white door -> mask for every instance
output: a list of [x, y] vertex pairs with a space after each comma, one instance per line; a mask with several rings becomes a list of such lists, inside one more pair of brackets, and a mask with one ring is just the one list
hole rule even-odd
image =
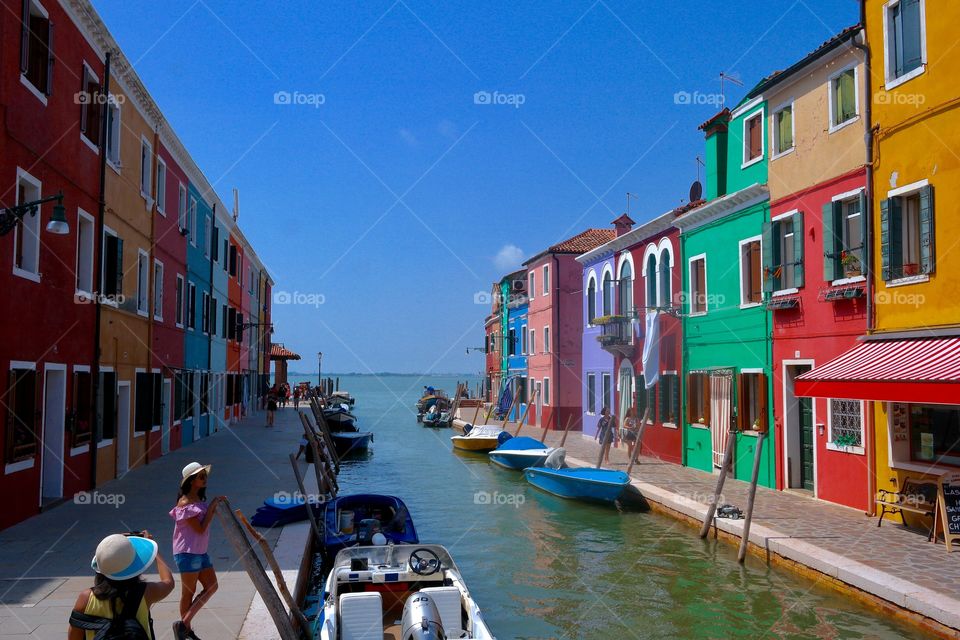
[[118, 381], [117, 414], [117, 478], [122, 477], [129, 469], [129, 455], [131, 427], [130, 420], [131, 399], [130, 394], [130, 382]]
[[170, 378], [164, 378], [162, 385], [162, 393], [161, 400], [162, 414], [161, 437], [161, 455], [165, 455], [169, 452], [170, 446], [170, 410], [172, 399], [171, 397], [172, 385]]
[[40, 497], [41, 505], [46, 501], [52, 501], [63, 497], [66, 391], [66, 371], [63, 365], [49, 365], [45, 366], [45, 376], [43, 410], [41, 466], [42, 468]]
[[543, 426], [542, 416], [543, 412], [542, 382], [536, 382], [535, 390], [537, 399], [536, 402], [536, 426], [541, 427]]

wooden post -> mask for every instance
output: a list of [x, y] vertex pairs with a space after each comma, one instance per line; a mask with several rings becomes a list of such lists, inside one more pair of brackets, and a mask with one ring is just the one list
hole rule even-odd
[[476, 421], [483, 403], [482, 398], [478, 397], [478, 401], [477, 406], [473, 420], [471, 423], [472, 426], [476, 426]]
[[[573, 421], [573, 414], [570, 414], [567, 424], [565, 428], [560, 442], [558, 446], [563, 447], [565, 443], [568, 434], [571, 428]], [[544, 428], [544, 435], [546, 432], [546, 428]]]
[[762, 461], [761, 456], [763, 444], [766, 435], [766, 431], [760, 431], [757, 437], [754, 463], [749, 492], [744, 524], [743, 535], [738, 554], [738, 562], [743, 563], [747, 552], [749, 541], [749, 535], [751, 526], [760, 466]]
[[307, 631], [311, 626], [288, 590], [282, 571], [269, 545], [263, 537], [248, 521], [238, 508], [235, 512], [237, 517], [246, 528], [252, 537], [260, 546], [264, 556], [273, 571], [279, 591], [292, 615], [302, 630]]
[[293, 468], [298, 487], [307, 504], [307, 514], [317, 543], [322, 544], [323, 540], [323, 536], [315, 515], [312, 509], [309, 505], [308, 495], [303, 478], [294, 454], [289, 454], [290, 461]]
[[504, 419], [501, 425], [501, 430], [505, 430], [506, 426], [509, 421], [510, 416], [516, 404], [519, 394], [520, 393], [516, 393], [513, 398], [510, 406], [504, 417]]
[[514, 437], [518, 436], [521, 430], [525, 424], [527, 420], [530, 410], [531, 406], [535, 404], [540, 390], [539, 388], [535, 390], [533, 397], [531, 401], [527, 403], [527, 406], [521, 419], [518, 424], [518, 428], [514, 434]]
[[277, 628], [281, 640], [298, 640], [300, 636], [294, 628], [281, 599], [272, 585], [258, 556], [254, 552], [241, 524], [228, 501], [224, 500], [224, 504], [216, 512], [221, 521], [225, 534], [240, 562], [244, 567], [256, 589], [260, 595]]
[[708, 534], [717, 507], [717, 503], [720, 498], [727, 473], [732, 464], [733, 449], [736, 438], [736, 430], [731, 429], [729, 433], [727, 444], [725, 448], [724, 457], [713, 498], [711, 502], [708, 506], [708, 510], [700, 531], [700, 537], [705, 539]]
[[647, 407], [644, 412], [633, 448], [630, 461], [626, 471], [627, 475], [629, 476], [633, 467], [636, 462], [640, 452], [642, 439], [646, 428], [648, 424], [648, 419], [650, 411], [650, 407]]
[[322, 411], [315, 411], [315, 421], [319, 431], [328, 449], [336, 474], [340, 472], [340, 458], [336, 451], [333, 441], [330, 428]]
[[332, 488], [328, 486], [326, 476], [321, 470], [321, 466], [323, 463], [323, 459], [319, 445], [306, 416], [302, 411], [300, 415], [303, 429], [309, 445], [313, 454], [313, 464], [319, 491], [325, 495], [332, 492]]

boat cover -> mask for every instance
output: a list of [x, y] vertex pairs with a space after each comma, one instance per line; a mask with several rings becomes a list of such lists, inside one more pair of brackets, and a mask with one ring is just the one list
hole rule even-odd
[[547, 446], [534, 438], [523, 436], [513, 437], [501, 444], [495, 452], [515, 450], [513, 451], [524, 450], [547, 449]]

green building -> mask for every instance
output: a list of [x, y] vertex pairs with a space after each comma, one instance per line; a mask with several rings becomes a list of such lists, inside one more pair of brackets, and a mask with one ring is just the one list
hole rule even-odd
[[702, 125], [706, 138], [706, 203], [680, 216], [675, 222], [681, 230], [683, 301], [683, 358], [684, 380], [684, 465], [708, 471], [719, 469], [731, 428], [735, 430], [734, 477], [750, 481], [758, 433], [766, 430], [759, 479], [761, 486], [775, 486], [775, 447], [772, 426], [772, 365], [771, 314], [764, 304], [762, 240], [770, 209], [767, 183], [766, 105], [761, 98], [742, 102], [733, 112], [725, 109]]

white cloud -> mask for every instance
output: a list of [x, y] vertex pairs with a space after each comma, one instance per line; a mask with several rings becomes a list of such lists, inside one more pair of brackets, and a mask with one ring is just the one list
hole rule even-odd
[[512, 244], [505, 244], [493, 258], [493, 262], [497, 269], [501, 271], [513, 271], [520, 267], [524, 259], [525, 255], [522, 249]]
[[418, 140], [412, 131], [406, 128], [401, 128], [398, 132], [401, 138], [409, 147], [414, 147], [418, 145]]

